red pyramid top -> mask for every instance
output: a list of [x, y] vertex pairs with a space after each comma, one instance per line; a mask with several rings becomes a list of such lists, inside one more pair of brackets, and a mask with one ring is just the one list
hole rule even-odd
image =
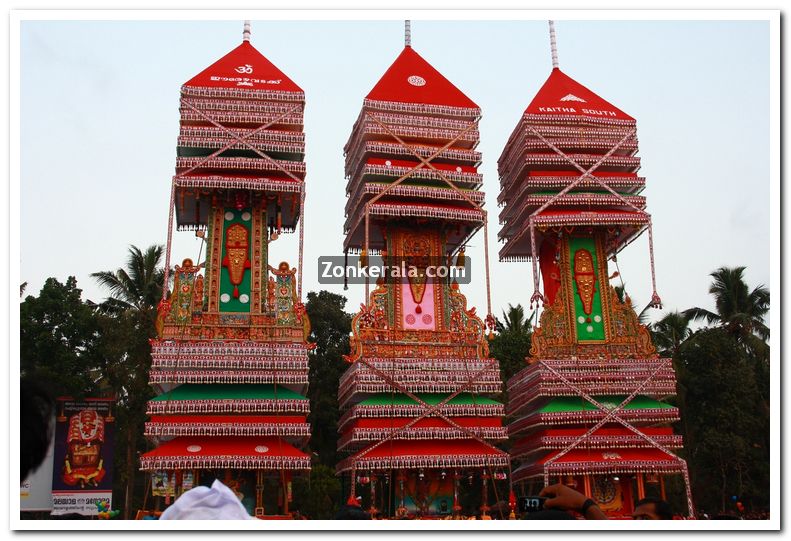
[[527, 108], [525, 113], [538, 115], [549, 114], [590, 116], [613, 119], [634, 121], [634, 119], [564, 73], [558, 68], [553, 68], [551, 74]]
[[187, 82], [184, 86], [199, 87], [226, 88], [291, 92], [303, 92], [301, 88], [251, 45], [249, 41], [245, 41], [237, 47]]
[[407, 45], [397, 58], [365, 98], [369, 100], [402, 102], [418, 104], [436, 105], [478, 109], [479, 107], [415, 51]]

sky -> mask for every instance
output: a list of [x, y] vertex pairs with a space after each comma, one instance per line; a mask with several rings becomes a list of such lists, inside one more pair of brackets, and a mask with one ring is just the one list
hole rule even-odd
[[[98, 302], [108, 295], [89, 275], [93, 272], [116, 269], [125, 263], [129, 245], [146, 246], [166, 243], [170, 182], [174, 173], [180, 86], [242, 42], [242, 20], [117, 21], [111, 12], [105, 21], [22, 20], [20, 38], [20, 150], [19, 207], [20, 280], [28, 283], [26, 294], [37, 294], [47, 277], [76, 277], [85, 297]], [[647, 211], [652, 214], [657, 288], [666, 308], [649, 312], [654, 321], [669, 311], [698, 306], [713, 310], [709, 273], [722, 266], [745, 266], [748, 285], [770, 284], [771, 266], [770, 210], [780, 204], [771, 198], [770, 157], [770, 56], [769, 23], [765, 21], [591, 20], [556, 20], [559, 63], [564, 72], [637, 120], [642, 176], [646, 176]], [[294, 21], [252, 20], [252, 44], [306, 91], [307, 181], [304, 292], [325, 289], [347, 296], [349, 312], [363, 303], [363, 286], [318, 285], [317, 257], [342, 254], [345, 193], [343, 148], [366, 95], [404, 47], [402, 20], [309, 20]], [[546, 20], [412, 20], [412, 46], [483, 109], [480, 124], [483, 184], [490, 216], [489, 233], [493, 313], [499, 316], [508, 304], [528, 306], [532, 290], [531, 264], [497, 261], [498, 177], [496, 163], [514, 126], [552, 69]], [[618, 256], [621, 274], [638, 310], [651, 299], [648, 240], [646, 233]], [[468, 252], [478, 279], [462, 289], [479, 314], [486, 312], [482, 230], [473, 238]], [[190, 232], [174, 232], [172, 265], [198, 256], [200, 241]], [[272, 245], [271, 265], [285, 259], [296, 266], [297, 235], [284, 235]]]

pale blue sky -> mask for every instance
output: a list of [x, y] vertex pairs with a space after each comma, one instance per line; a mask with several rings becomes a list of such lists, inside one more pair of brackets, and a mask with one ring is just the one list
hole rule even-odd
[[[27, 294], [37, 294], [47, 276], [76, 276], [85, 296], [99, 302], [106, 295], [88, 275], [123, 265], [129, 243], [142, 247], [166, 241], [170, 181], [174, 171], [180, 85], [241, 42], [242, 21], [23, 21], [21, 28], [21, 280], [29, 283]], [[709, 273], [720, 266], [745, 265], [750, 286], [770, 281], [769, 22], [711, 21], [560, 21], [556, 25], [561, 69], [636, 119], [649, 211], [653, 216], [658, 289], [667, 309], [714, 308], [708, 293]], [[305, 291], [324, 288], [347, 295], [350, 312], [363, 300], [363, 286], [318, 286], [315, 262], [318, 256], [340, 254], [345, 199], [342, 149], [365, 96], [404, 46], [402, 21], [304, 21], [253, 21], [253, 44], [306, 91], [307, 189], [305, 240]], [[497, 159], [518, 118], [551, 71], [547, 21], [412, 21], [413, 47], [482, 108], [480, 147], [489, 220], [493, 309], [498, 316], [508, 303], [527, 305], [533, 290], [530, 264], [497, 262]], [[645, 305], [651, 293], [647, 234], [619, 255], [620, 269], [634, 302]], [[463, 290], [479, 313], [486, 312], [480, 231], [468, 252], [480, 279]], [[173, 264], [198, 255], [199, 243], [191, 233], [174, 233]], [[284, 235], [272, 245], [273, 259], [296, 262], [297, 235]]]

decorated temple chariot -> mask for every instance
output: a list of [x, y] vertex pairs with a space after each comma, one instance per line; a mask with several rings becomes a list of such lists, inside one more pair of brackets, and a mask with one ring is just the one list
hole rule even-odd
[[[310, 324], [301, 299], [302, 223], [305, 189], [303, 114], [305, 102], [302, 89], [252, 46], [247, 23], [241, 44], [181, 86], [176, 174], [172, 180], [165, 273], [170, 273], [172, 229], [191, 230], [202, 240], [200, 254], [175, 265], [172, 291], [166, 291], [158, 310], [156, 339], [152, 340], [150, 383], [158, 394], [148, 404], [145, 434], [155, 447], [141, 456], [141, 469], [151, 474], [151, 494], [164, 498], [164, 506], [188, 489], [219, 479], [236, 493], [250, 514], [257, 517], [288, 516], [292, 477], [310, 469], [310, 456], [303, 450], [309, 438], [308, 361]], [[276, 259], [278, 237], [299, 230], [299, 267]]]

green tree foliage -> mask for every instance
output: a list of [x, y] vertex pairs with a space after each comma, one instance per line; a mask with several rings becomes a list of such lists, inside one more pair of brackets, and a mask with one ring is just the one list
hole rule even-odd
[[348, 366], [341, 356], [349, 352], [349, 335], [351, 328], [351, 315], [344, 311], [346, 297], [325, 291], [308, 293], [306, 307], [311, 323], [310, 341], [316, 344], [315, 349], [309, 353], [310, 383], [308, 394], [310, 401], [311, 447], [317, 454], [321, 463], [329, 467], [334, 467], [338, 458], [336, 447], [338, 438], [337, 429], [339, 410], [337, 395], [339, 379]]
[[768, 348], [765, 342], [769, 337], [769, 329], [764, 320], [769, 311], [770, 303], [770, 293], [762, 284], [750, 291], [743, 277], [744, 267], [722, 267], [711, 273], [713, 281], [709, 291], [714, 297], [716, 312], [697, 307], [688, 309], [684, 313], [694, 320], [700, 320], [723, 327], [738, 340], [739, 344], [751, 351], [754, 355], [768, 361]]
[[698, 506], [709, 510], [732, 511], [731, 496], [735, 495], [748, 507], [764, 508], [768, 503], [768, 418], [758, 398], [760, 386], [754, 368], [754, 361], [744, 349], [739, 347], [738, 339], [721, 326], [698, 331], [680, 346], [676, 361], [679, 379], [686, 391], [681, 413], [685, 430], [685, 449], [689, 462], [695, 500]]
[[674, 357], [682, 343], [690, 337], [692, 332], [689, 326], [691, 317], [685, 313], [675, 311], [667, 314], [661, 319], [653, 324], [649, 327], [654, 343], [660, 355]]
[[152, 245], [144, 252], [135, 246], [130, 246], [126, 269], [120, 268], [115, 271], [104, 271], [93, 273], [92, 277], [109, 290], [110, 296], [102, 303], [101, 308], [108, 313], [134, 312], [149, 317], [153, 323], [156, 313], [156, 307], [161, 299], [164, 276], [164, 269], [160, 267], [163, 250], [162, 245]]
[[[711, 273], [713, 281], [709, 291], [714, 296], [716, 312], [695, 308], [668, 314], [650, 327], [660, 354], [672, 356], [676, 372], [678, 393], [675, 401], [681, 411], [681, 428], [684, 438], [684, 455], [688, 460], [694, 498], [698, 508], [713, 512], [735, 512], [732, 496], [736, 496], [748, 509], [765, 509], [769, 502], [769, 348], [765, 341], [770, 334], [764, 320], [769, 311], [769, 291], [761, 285], [751, 291], [743, 279], [744, 267], [729, 268], [723, 267]], [[688, 326], [695, 319], [711, 325], [694, 332]]]
[[524, 309], [520, 304], [513, 306], [509, 304], [508, 310], [503, 312], [503, 320], [496, 320], [496, 336], [489, 342], [490, 355], [499, 361], [503, 380], [505, 382], [511, 377], [526, 366], [525, 358], [529, 353], [532, 333], [530, 320], [533, 315], [526, 319]]
[[293, 482], [293, 501], [292, 508], [311, 519], [333, 519], [340, 507], [341, 497], [341, 481], [335, 474], [334, 468], [321, 464], [313, 464], [309, 477], [297, 477]]
[[65, 395], [80, 397], [92, 394], [98, 389], [94, 381], [98, 378], [96, 354], [100, 337], [100, 324], [92, 308], [82, 301], [81, 292], [74, 277], [69, 277], [64, 285], [55, 278], [48, 278], [37, 297], [29, 296], [20, 304], [20, 360], [21, 376], [42, 383], [54, 396]]
[[137, 454], [144, 449], [143, 428], [146, 417], [145, 412], [146, 402], [154, 395], [148, 384], [148, 374], [151, 364], [151, 352], [149, 339], [155, 337], [156, 307], [161, 298], [164, 279], [164, 269], [160, 266], [163, 249], [161, 245], [152, 245], [144, 251], [130, 245], [126, 268], [91, 274], [95, 279], [109, 290], [110, 295], [98, 308], [109, 317], [104, 320], [104, 330], [108, 338], [102, 350], [102, 365], [105, 382], [117, 396], [119, 401], [118, 415], [119, 447], [125, 450], [125, 455], [117, 456], [119, 476], [125, 487], [124, 507], [124, 518], [129, 518], [135, 505], [136, 485]]

